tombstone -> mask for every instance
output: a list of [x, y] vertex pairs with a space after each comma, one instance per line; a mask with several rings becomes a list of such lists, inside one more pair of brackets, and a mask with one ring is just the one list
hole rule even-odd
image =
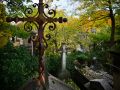
[[65, 43], [63, 43], [62, 48], [62, 70], [63, 72], [66, 68], [66, 47]]
[[105, 79], [111, 86], [112, 88], [113, 86], [113, 76], [110, 75], [106, 73], [107, 74], [103, 74], [103, 79]]
[[[45, 90], [75, 90], [73, 89], [63, 82], [55, 77], [51, 75], [49, 75], [48, 79], [49, 83], [49, 87]], [[34, 79], [30, 80], [22, 86], [19, 90], [44, 90], [42, 85], [40, 83], [38, 79]]]
[[67, 58], [66, 53], [66, 47], [65, 43], [62, 43], [62, 61], [61, 65], [62, 63], [61, 67], [62, 65], [61, 71], [58, 76], [59, 76], [60, 79], [65, 79], [69, 77], [70, 75], [70, 74], [66, 68], [66, 56]]
[[85, 84], [85, 86], [87, 89], [88, 90], [113, 90], [113, 89], [109, 83], [104, 79], [95, 79], [93, 80], [92, 80], [89, 82]]
[[113, 90], [113, 89], [109, 83], [104, 79], [96, 79], [91, 81], [90, 82], [90, 90]]

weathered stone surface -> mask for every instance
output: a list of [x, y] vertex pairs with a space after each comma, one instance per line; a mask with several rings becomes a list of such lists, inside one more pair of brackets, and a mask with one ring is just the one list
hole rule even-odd
[[110, 75], [106, 73], [107, 74], [103, 74], [102, 78], [105, 79], [113, 88], [113, 76]]
[[[46, 90], [74, 90], [65, 84], [65, 83], [58, 79], [53, 76], [50, 75], [48, 78], [49, 82], [49, 88]], [[24, 86], [19, 89], [20, 90], [44, 90], [42, 86], [38, 80], [36, 79], [32, 79], [27, 82], [27, 83], [23, 85]]]
[[109, 83], [104, 79], [93, 79], [95, 80], [91, 80], [90, 83], [90, 90], [113, 90]]
[[58, 79], [52, 76], [49, 76], [49, 89], [47, 90], [74, 90], [68, 86], [64, 83]]
[[83, 74], [86, 78], [90, 80], [97, 79], [101, 79], [103, 74], [104, 73], [98, 72], [97, 72], [93, 70], [87, 66], [81, 70]]

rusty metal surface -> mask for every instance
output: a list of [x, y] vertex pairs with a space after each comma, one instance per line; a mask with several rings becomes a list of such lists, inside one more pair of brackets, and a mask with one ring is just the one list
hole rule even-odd
[[[44, 87], [44, 85], [45, 81], [43, 77], [44, 77], [44, 69], [43, 58], [44, 52], [48, 45], [47, 46], [47, 42], [44, 36], [44, 31], [45, 27], [49, 24], [48, 29], [52, 31], [55, 30], [56, 26], [55, 22], [64, 23], [62, 22], [67, 22], [67, 19], [66, 18], [58, 17], [60, 18], [55, 18], [56, 12], [55, 10], [51, 9], [49, 9], [49, 5], [48, 4], [44, 4], [43, 1], [44, 0], [39, 0], [39, 1], [38, 5], [37, 3], [33, 4], [33, 8], [39, 7], [38, 8], [38, 12], [34, 15], [32, 15], [33, 11], [33, 9], [31, 8], [26, 8], [24, 13], [25, 15], [26, 16], [22, 18], [18, 17], [7, 17], [6, 20], [8, 22], [12, 22], [12, 21], [16, 22], [16, 23], [20, 21], [25, 22], [24, 27], [24, 29], [28, 32], [32, 31], [33, 30], [33, 26], [32, 25], [36, 26], [38, 30], [38, 36], [39, 48], [38, 46], [39, 54], [39, 76], [38, 78]], [[50, 35], [48, 35], [50, 34], [46, 35], [45, 34], [46, 38], [50, 39]], [[48, 13], [46, 15], [46, 11], [45, 13], [44, 9], [48, 9]], [[10, 1], [7, 2], [12, 4], [12, 2], [8, 2]], [[14, 6], [14, 1], [13, 4]]]

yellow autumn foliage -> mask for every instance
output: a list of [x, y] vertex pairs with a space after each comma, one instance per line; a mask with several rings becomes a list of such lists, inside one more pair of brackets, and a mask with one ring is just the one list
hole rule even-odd
[[6, 22], [5, 24], [5, 8], [3, 4], [1, 2], [0, 5], [0, 48], [1, 48], [6, 45], [8, 41], [10, 36], [11, 36], [11, 32], [7, 30], [5, 30], [6, 27], [5, 26]]
[[9, 39], [11, 36], [11, 32], [6, 31], [8, 30], [2, 30], [4, 31], [0, 31], [0, 48], [4, 47], [7, 43]]
[[1, 42], [0, 47], [1, 48], [6, 45], [8, 41], [8, 37], [1, 36], [0, 39], [0, 44]]
[[0, 5], [0, 23], [4, 22], [5, 20], [5, 8], [3, 4], [1, 2]]

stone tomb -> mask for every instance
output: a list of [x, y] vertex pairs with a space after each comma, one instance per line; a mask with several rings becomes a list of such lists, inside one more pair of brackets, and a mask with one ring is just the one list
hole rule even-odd
[[[75, 90], [73, 89], [60, 80], [51, 75], [48, 77], [49, 83], [48, 87], [49, 86], [47, 89], [48, 90]], [[41, 83], [37, 83], [39, 82], [35, 79], [31, 79], [33, 80], [29, 80], [26, 84], [23, 84], [25, 85], [18, 90], [43, 90], [43, 87], [39, 84]]]

